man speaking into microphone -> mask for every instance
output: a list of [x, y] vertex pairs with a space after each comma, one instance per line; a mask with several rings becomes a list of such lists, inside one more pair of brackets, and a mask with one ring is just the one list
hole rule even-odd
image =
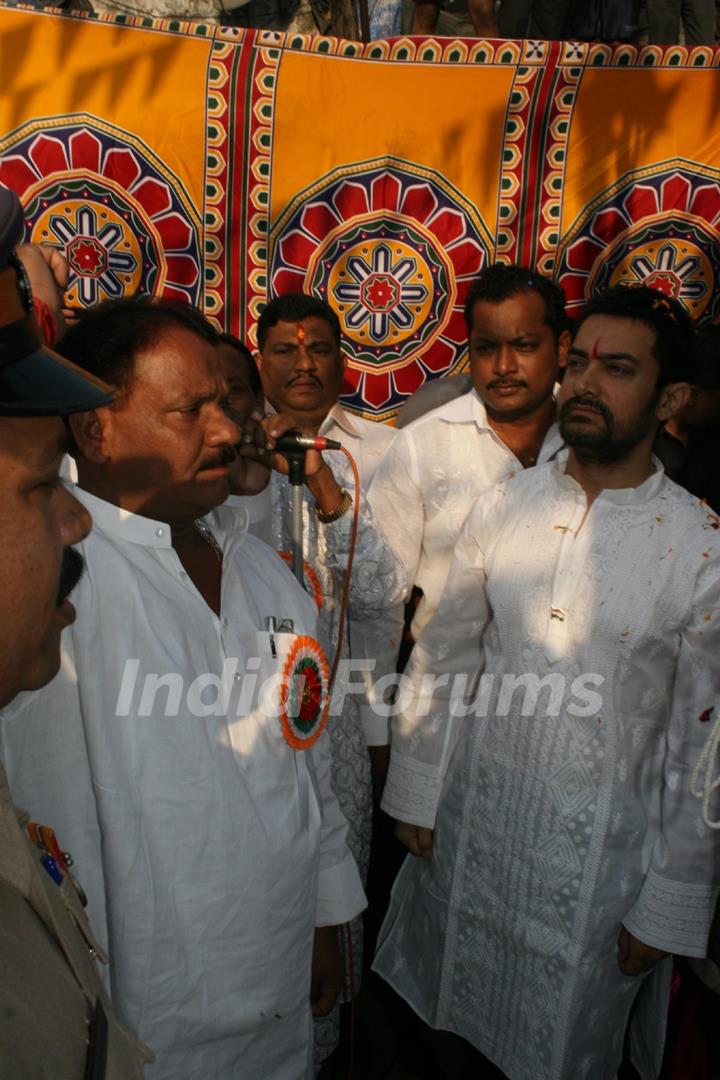
[[[81, 548], [88, 570], [75, 592], [79, 620], [64, 634], [62, 670], [45, 689], [12, 705], [3, 718], [3, 751], [16, 796], [38, 821], [51, 820], [76, 860], [100, 943], [109, 953], [112, 997], [119, 1014], [156, 1052], [151, 1080], [305, 1080], [311, 1073], [311, 1013], [329, 1012], [339, 988], [336, 927], [355, 917], [364, 906], [363, 890], [345, 841], [346, 825], [331, 788], [329, 740], [323, 730], [322, 687], [328, 685], [318, 645], [317, 608], [272, 551], [248, 533], [246, 516], [225, 506], [240, 432], [226, 411], [227, 385], [218, 365], [217, 335], [199, 313], [167, 303], [136, 299], [105, 303], [89, 312], [63, 339], [67, 358], [116, 387], [116, 403], [84, 409], [69, 420], [79, 481], [73, 493], [93, 515], [95, 528]], [[303, 697], [303, 741], [290, 723], [296, 713], [269, 692], [277, 677], [291, 688], [297, 664], [305, 662], [316, 674], [317, 693]]]

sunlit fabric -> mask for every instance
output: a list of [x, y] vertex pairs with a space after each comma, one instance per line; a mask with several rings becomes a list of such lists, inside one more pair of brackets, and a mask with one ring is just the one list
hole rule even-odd
[[[394, 818], [435, 829], [432, 861], [408, 857], [396, 884], [375, 967], [429, 1023], [468, 1038], [514, 1080], [610, 1080], [618, 1072], [629, 1009], [640, 990], [636, 1053], [643, 1077], [657, 1076], [668, 986], [666, 964], [645, 980], [621, 975], [616, 956], [620, 923], [647, 945], [688, 956], [704, 956], [720, 878], [716, 835], [703, 824], [701, 801], [690, 794], [690, 775], [710, 732], [709, 720], [719, 693], [720, 553], [716, 515], [664, 476], [661, 467], [637, 488], [602, 491], [589, 507], [580, 486], [564, 472], [565, 452], [554, 461], [497, 485], [477, 501], [459, 539], [440, 606], [414, 649], [409, 671], [414, 691], [393, 731], [393, 753], [383, 806]], [[450, 676], [433, 685], [423, 676]]]

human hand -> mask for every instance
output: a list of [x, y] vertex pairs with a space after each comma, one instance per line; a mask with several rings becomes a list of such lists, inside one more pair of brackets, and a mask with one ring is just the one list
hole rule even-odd
[[47, 305], [56, 325], [56, 341], [61, 335], [65, 328], [63, 312], [63, 291], [67, 285], [69, 274], [67, 261], [58, 249], [49, 245], [26, 243], [17, 246], [15, 253], [22, 263], [28, 276], [33, 296]]
[[[320, 512], [330, 514], [337, 510], [343, 501], [343, 493], [334, 475], [319, 451], [307, 450], [304, 457], [304, 476], [307, 487], [314, 499]], [[268, 444], [272, 449], [280, 437], [288, 431], [297, 429], [297, 420], [293, 417], [283, 414], [278, 414], [263, 421], [268, 440]], [[289, 465], [287, 459], [281, 453], [276, 453], [272, 455], [272, 467], [285, 476], [289, 474]], [[307, 432], [301, 434], [313, 434]]]
[[417, 826], [406, 822], [396, 821], [395, 830], [396, 837], [414, 856], [426, 859], [432, 858], [433, 836], [433, 830], [426, 827]]
[[240, 432], [240, 439], [236, 445], [236, 459], [230, 471], [230, 490], [233, 495], [253, 496], [264, 490], [268, 483], [271, 471], [271, 456], [267, 446], [265, 431], [262, 425], [263, 415], [259, 410], [253, 410], [249, 416], [243, 416], [231, 410], [231, 416]]
[[311, 991], [310, 995], [312, 1015], [317, 1017], [326, 1016], [330, 1013], [340, 992], [342, 981], [342, 962], [338, 934], [338, 926], [316, 927], [314, 936], [311, 975]]
[[651, 970], [658, 962], [669, 954], [662, 950], [647, 945], [636, 938], [622, 926], [618, 939], [618, 961], [621, 972], [629, 976], [638, 976]]
[[[268, 445], [273, 449], [278, 439], [289, 431], [294, 430], [299, 430], [297, 417], [279, 413], [264, 418], [263, 425], [267, 438]], [[304, 457], [304, 472], [305, 478], [308, 483], [320, 473], [324, 471], [330, 472], [319, 451], [307, 450]], [[289, 474], [289, 466], [284, 454], [274, 453], [272, 457], [272, 467], [285, 476]], [[312, 432], [301, 431], [302, 434], [314, 435]]]

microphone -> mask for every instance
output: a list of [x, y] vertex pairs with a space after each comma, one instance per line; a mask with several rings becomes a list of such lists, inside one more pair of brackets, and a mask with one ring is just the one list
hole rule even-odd
[[341, 444], [334, 440], [322, 437], [304, 435], [291, 429], [277, 439], [276, 450], [281, 453], [300, 453], [309, 450], [341, 450]]

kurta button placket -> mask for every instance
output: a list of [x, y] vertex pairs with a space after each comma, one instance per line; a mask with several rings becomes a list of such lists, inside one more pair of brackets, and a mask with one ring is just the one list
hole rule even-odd
[[578, 491], [575, 495], [575, 505], [568, 519], [554, 526], [562, 532], [562, 538], [553, 579], [547, 622], [546, 654], [550, 660], [560, 660], [566, 655], [570, 636], [573, 602], [579, 578], [583, 571], [588, 541], [588, 519], [591, 511], [586, 510], [586, 497]]

